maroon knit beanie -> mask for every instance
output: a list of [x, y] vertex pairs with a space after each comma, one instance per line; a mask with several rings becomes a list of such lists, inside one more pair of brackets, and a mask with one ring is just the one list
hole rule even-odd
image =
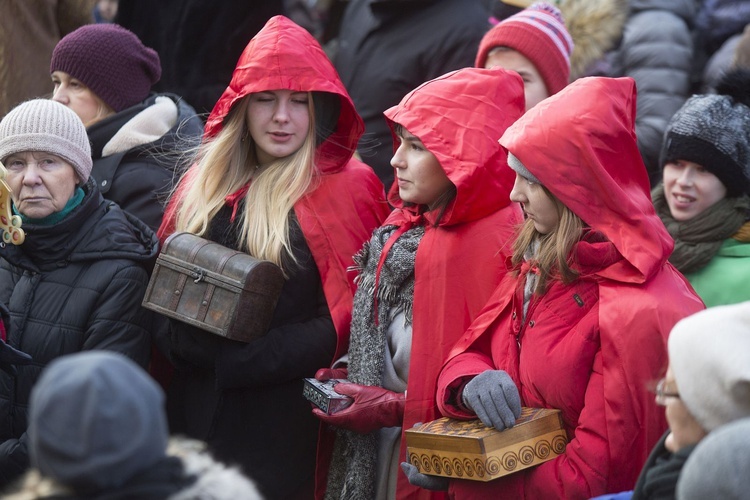
[[160, 59], [156, 51], [145, 46], [134, 33], [116, 24], [92, 24], [82, 26], [61, 39], [54, 49], [50, 66], [50, 72], [61, 71], [80, 81], [93, 91], [96, 95], [117, 112], [137, 104], [148, 97], [151, 87], [160, 79], [161, 73]]

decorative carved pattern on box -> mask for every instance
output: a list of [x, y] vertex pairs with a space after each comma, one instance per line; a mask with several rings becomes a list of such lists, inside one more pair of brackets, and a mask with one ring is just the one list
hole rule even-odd
[[25, 238], [25, 234], [21, 227], [21, 220], [20, 216], [12, 214], [11, 205], [11, 191], [9, 186], [5, 181], [7, 172], [3, 164], [0, 162], [0, 230], [3, 242], [18, 245], [22, 244]]
[[270, 324], [284, 281], [282, 270], [271, 262], [257, 259], [245, 253], [236, 251], [189, 233], [182, 232], [171, 235], [166, 241], [157, 259], [143, 302], [143, 306], [170, 317], [233, 340], [249, 342], [265, 334]]
[[408, 461], [425, 474], [479, 481], [489, 481], [539, 464], [554, 458], [564, 452], [568, 439], [562, 424], [559, 410], [523, 407], [521, 416], [512, 428], [501, 431], [483, 425], [480, 420], [462, 421], [444, 417], [405, 431]]

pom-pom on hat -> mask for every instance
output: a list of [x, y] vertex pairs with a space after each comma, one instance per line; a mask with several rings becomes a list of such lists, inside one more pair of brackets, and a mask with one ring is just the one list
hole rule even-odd
[[116, 490], [137, 474], [149, 468], [165, 457], [169, 437], [164, 407], [164, 396], [156, 382], [139, 366], [122, 354], [108, 351], [84, 351], [56, 359], [46, 367], [31, 393], [28, 430], [31, 464], [45, 476], [50, 477], [80, 492], [94, 493], [106, 490]]
[[673, 327], [668, 340], [669, 363], [675, 379], [680, 397], [687, 408], [703, 429], [709, 432], [729, 422], [750, 416], [750, 301], [738, 304], [713, 307], [684, 318]]
[[88, 180], [92, 167], [91, 148], [85, 127], [76, 113], [61, 103], [46, 99], [33, 99], [17, 106], [8, 113], [0, 123], [0, 161], [5, 161], [11, 154], [34, 151], [51, 153], [60, 157], [70, 163], [83, 183]]
[[530, 60], [540, 73], [550, 95], [555, 94], [567, 85], [570, 75], [570, 56], [574, 46], [573, 41], [565, 26], [560, 10], [548, 3], [539, 2], [502, 21], [488, 31], [481, 41], [475, 62], [475, 67], [484, 67], [488, 54], [493, 48], [503, 46], [517, 51]]
[[134, 33], [116, 24], [91, 24], [82, 26], [61, 39], [54, 49], [50, 65], [50, 73], [60, 70], [81, 81], [109, 106], [118, 112], [135, 105], [147, 98], [151, 88], [160, 79], [161, 73], [160, 59], [156, 51], [145, 46]]
[[716, 88], [718, 94], [694, 95], [674, 114], [666, 129], [661, 154], [661, 165], [681, 160], [693, 162], [699, 164], [719, 178], [727, 189], [727, 197], [736, 197], [750, 192], [750, 70], [738, 69], [729, 73], [722, 78]]

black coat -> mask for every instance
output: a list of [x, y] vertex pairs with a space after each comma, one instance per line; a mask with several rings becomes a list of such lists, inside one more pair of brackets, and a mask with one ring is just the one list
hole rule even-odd
[[363, 161], [372, 167], [388, 191], [394, 177], [390, 161], [393, 155], [393, 140], [383, 112], [398, 103], [409, 92], [424, 82], [456, 69], [473, 66], [479, 43], [489, 27], [489, 12], [483, 0], [438, 0], [428, 1], [350, 0], [342, 20], [334, 62], [342, 80], [365, 124], [366, 132], [360, 141], [358, 149]]
[[29, 396], [33, 385], [46, 365], [59, 356], [85, 350], [104, 349], [121, 352], [145, 367], [149, 360], [151, 316], [141, 305], [148, 281], [147, 267], [154, 261], [158, 248], [156, 236], [145, 224], [121, 211], [116, 205], [103, 199], [92, 180], [84, 186], [85, 196], [81, 204], [59, 223], [49, 226], [25, 225], [26, 239], [21, 246], [0, 244], [0, 301], [10, 309], [10, 329], [7, 343], [33, 356], [33, 364], [18, 367], [16, 378], [0, 371], [0, 486], [7, 484], [28, 466], [26, 435]]
[[202, 115], [207, 115], [228, 85], [240, 54], [250, 40], [264, 25], [269, 18], [285, 12], [283, 0], [268, 0], [247, 2], [203, 0], [119, 0], [116, 22], [134, 32], [145, 45], [156, 50], [160, 57], [162, 69], [161, 80], [154, 85], [153, 90], [161, 92], [172, 92], [180, 95]]
[[[143, 102], [96, 123], [87, 129], [89, 139], [92, 145], [93, 166], [91, 176], [95, 178], [100, 191], [105, 198], [118, 204], [121, 208], [142, 220], [154, 231], [158, 231], [162, 218], [165, 204], [176, 179], [181, 175], [182, 153], [198, 144], [203, 132], [203, 123], [192, 108], [177, 96], [172, 94], [160, 94], [151, 96]], [[175, 125], [163, 136], [151, 142], [103, 157], [102, 151], [106, 144], [134, 117], [153, 105], [158, 96], [170, 98], [177, 106], [178, 116]]]
[[[177, 321], [171, 321], [171, 356], [176, 368], [168, 394], [168, 410], [171, 432], [207, 441], [218, 459], [231, 464], [239, 464], [247, 475], [257, 482], [262, 494], [269, 499], [289, 498], [307, 492], [302, 498], [311, 498], [319, 421], [312, 415], [310, 403], [302, 397], [303, 377], [313, 377], [317, 369], [330, 363], [336, 349], [336, 333], [325, 298], [319, 273], [296, 219], [292, 216], [290, 229], [294, 251], [299, 264], [285, 283], [269, 330], [265, 336], [248, 344], [228, 340]], [[208, 238], [228, 247], [237, 248], [237, 225], [229, 222], [230, 208], [224, 206], [212, 222]]]

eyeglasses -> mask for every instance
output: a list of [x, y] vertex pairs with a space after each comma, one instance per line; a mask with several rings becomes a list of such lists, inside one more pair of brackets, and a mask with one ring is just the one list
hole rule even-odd
[[668, 398], [680, 398], [679, 393], [675, 392], [670, 392], [665, 389], [666, 383], [666, 379], [662, 378], [657, 384], [655, 390], [656, 395], [655, 400], [656, 404], [662, 406], [666, 406]]

